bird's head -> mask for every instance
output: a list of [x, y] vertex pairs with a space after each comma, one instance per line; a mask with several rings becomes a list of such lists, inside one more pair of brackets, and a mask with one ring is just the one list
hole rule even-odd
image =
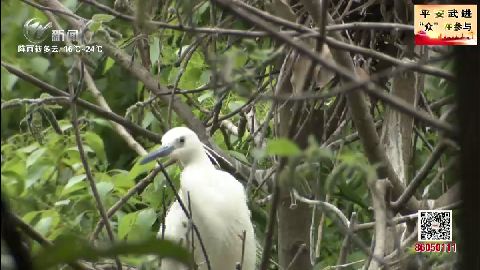
[[180, 161], [182, 164], [186, 164], [193, 160], [204, 159], [206, 156], [203, 143], [199, 139], [195, 132], [186, 127], [175, 127], [165, 133], [162, 138], [162, 144], [160, 148], [148, 154], [141, 162], [141, 164], [145, 164], [158, 158], [168, 156], [173, 159]]

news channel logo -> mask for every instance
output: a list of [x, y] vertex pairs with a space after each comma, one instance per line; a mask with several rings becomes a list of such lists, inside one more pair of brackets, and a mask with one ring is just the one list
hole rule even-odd
[[34, 18], [27, 20], [24, 24], [23, 28], [23, 32], [26, 39], [30, 42], [34, 44], [37, 44], [43, 42], [48, 36], [49, 38], [50, 31], [49, 31], [52, 27], [52, 22], [42, 23], [39, 19], [35, 18]]

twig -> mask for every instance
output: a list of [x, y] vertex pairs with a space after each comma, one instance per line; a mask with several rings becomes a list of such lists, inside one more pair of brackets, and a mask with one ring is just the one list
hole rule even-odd
[[161, 239], [164, 240], [165, 235], [165, 231], [166, 227], [165, 223], [167, 211], [166, 204], [166, 195], [165, 188], [166, 188], [165, 185], [162, 189], [162, 215], [161, 232]]
[[[269, 83], [270, 82], [265, 82], [258, 90], [253, 93], [245, 103], [245, 104], [223, 116], [219, 116], [218, 119], [218, 121], [222, 121], [232, 117], [237, 114], [243, 110], [248, 106], [249, 106], [257, 100], [261, 93], [263, 93], [266, 89]], [[212, 123], [206, 125], [213, 125], [213, 120]]]
[[[259, 145], [262, 145], [265, 139], [269, 124], [270, 120], [273, 118], [276, 105], [276, 104], [277, 103], [273, 102], [269, 111], [261, 127], [257, 129], [256, 133], [257, 132], [260, 131], [260, 134]], [[251, 190], [253, 179], [255, 178], [255, 174], [258, 164], [258, 162], [259, 156], [255, 156], [253, 162], [251, 166], [250, 173], [247, 183], [246, 188], [246, 194], [249, 194]], [[259, 185], [259, 186], [257, 190], [265, 183], [267, 178]], [[252, 135], [254, 138], [258, 136], [254, 132]], [[256, 192], [255, 192], [251, 199], [255, 198]]]
[[[109, 238], [112, 243], [114, 242], [114, 236], [107, 214], [102, 202], [98, 191], [96, 185], [95, 181], [86, 157], [82, 142], [78, 120], [77, 108], [73, 98], [71, 103], [72, 119], [72, 123], [74, 130], [76, 143], [78, 148], [79, 155], [85, 171], [86, 177], [90, 185], [98, 210], [103, 221], [105, 225], [107, 232]], [[73, 87], [73, 79], [70, 73], [69, 75], [68, 82], [69, 91], [71, 97], [75, 97], [75, 91]], [[121, 261], [115, 256], [116, 265], [118, 270], [122, 269]]]
[[[229, 1], [225, 0], [214, 0], [230, 10], [238, 16], [254, 24], [267, 31], [276, 39], [284, 43], [289, 45], [318, 64], [323, 66], [329, 70], [337, 73], [341, 76], [355, 83], [362, 83], [362, 80], [358, 78], [347, 69], [344, 67], [323, 58], [315, 52], [311, 51], [305, 43], [290, 38], [290, 37], [276, 31], [276, 29], [256, 15], [248, 13], [241, 9], [235, 8], [231, 6]], [[457, 135], [457, 130], [450, 125], [439, 120], [431, 117], [429, 115], [417, 110], [412, 106], [406, 102], [383, 92], [383, 90], [379, 89], [372, 83], [367, 81], [364, 89], [367, 93], [384, 101], [396, 109], [413, 116], [421, 120], [438, 129], [446, 131], [451, 135]], [[405, 66], [412, 68], [416, 63], [406, 63]]]
[[411, 70], [447, 79], [454, 82], [455, 78], [454, 75], [444, 71], [431, 66], [424, 65], [413, 62], [406, 62], [383, 53], [381, 53], [372, 49], [357, 46], [339, 41], [333, 38], [327, 37], [326, 39], [326, 43], [333, 48], [339, 49], [368, 56], [391, 63], [392, 64], [400, 67], [404, 67]]
[[[353, 142], [359, 139], [359, 137], [358, 132], [352, 132], [354, 133], [345, 136], [341, 138], [336, 137], [335, 140], [327, 145], [328, 144], [322, 144], [322, 147], [333, 148], [340, 145], [344, 144], [345, 145]], [[378, 121], [374, 123], [375, 127], [377, 130], [381, 129], [383, 121], [381, 120]], [[326, 141], [328, 142], [331, 140], [330, 139]]]
[[[346, 263], [346, 261], [350, 247], [350, 235], [352, 234], [356, 221], [357, 213], [353, 211], [350, 219], [350, 223], [348, 229], [348, 233], [343, 240], [340, 252], [338, 256], [337, 265], [342, 265]], [[339, 267], [336, 270], [342, 269]]]
[[[252, 38], [265, 37], [270, 35], [267, 31], [249, 31], [232, 29], [197, 27], [193, 27], [182, 25], [173, 25], [163, 22], [150, 20], [145, 22], [146, 25], [168, 29], [197, 33], [201, 33], [219, 35], [233, 35]], [[367, 29], [389, 30], [406, 31], [412, 31], [414, 26], [396, 23], [372, 22], [354, 22], [356, 23], [351, 23], [332, 25], [326, 27], [326, 31], [356, 30]], [[120, 19], [128, 21], [135, 21], [135, 17], [123, 14], [105, 5], [93, 0], [80, 0], [83, 2], [96, 7], [99, 9]], [[282, 31], [282, 33], [293, 35], [299, 35], [303, 33], [297, 31]], [[313, 31], [317, 31], [317, 29], [312, 29]]]
[[322, 270], [341, 269], [349, 267], [355, 264], [361, 263], [365, 261], [363, 258], [362, 260], [360, 260], [344, 264], [340, 265], [328, 266], [322, 269]]
[[[371, 192], [373, 206], [375, 219], [375, 243], [372, 255], [372, 258], [384, 258], [385, 247], [386, 243], [387, 216], [387, 212], [385, 200], [385, 194], [388, 182], [386, 180], [382, 180], [370, 179], [369, 182], [369, 188]], [[381, 269], [381, 262], [377, 260], [373, 260], [368, 268], [372, 270]]]
[[[391, 226], [409, 221], [414, 220], [418, 218], [418, 213], [415, 213], [407, 215], [393, 218], [392, 220], [387, 221], [387, 225]], [[369, 222], [365, 223], [354, 225], [353, 232], [357, 232], [360, 231], [374, 228], [375, 224], [375, 222]]]
[[[231, 29], [205, 28], [197, 27], [188, 27], [181, 25], [171, 25], [163, 22], [153, 21], [145, 22], [154, 26], [183, 31], [188, 31], [202, 33], [236, 35], [248, 37], [254, 37], [267, 36], [272, 35], [270, 31], [263, 32], [259, 31], [250, 31]], [[400, 24], [382, 23], [371, 23], [358, 22], [356, 23], [333, 25], [325, 27], [325, 31], [335, 31], [349, 29], [381, 29], [412, 30], [412, 26]], [[341, 42], [331, 38], [326, 38], [325, 42], [333, 47], [351, 50], [355, 52], [360, 53], [374, 57], [382, 58], [386, 61], [393, 61], [392, 63], [399, 65], [411, 65], [397, 59], [376, 51]], [[280, 32], [277, 34], [284, 35], [289, 35], [302, 34], [297, 31], [310, 32], [312, 36], [320, 36], [318, 29], [314, 29], [292, 23], [277, 17], [269, 16], [276, 19], [275, 23], [281, 23], [297, 30], [293, 32], [292, 31]], [[449, 73], [430, 66], [413, 65], [410, 67], [425, 73], [446, 78], [450, 80], [455, 78]], [[95, 6], [100, 9], [114, 15], [119, 18], [131, 21], [135, 21], [135, 17], [122, 14], [106, 6], [91, 0], [82, 0], [82, 1]], [[262, 17], [269, 18], [264, 11], [257, 10], [257, 15], [261, 14]], [[250, 6], [249, 12], [257, 9]], [[237, 5], [241, 1], [234, 1]]]
[[[136, 185], [129, 189], [125, 195], [116, 202], [113, 206], [108, 209], [107, 214], [109, 218], [113, 216], [113, 214], [117, 211], [134, 195], [142, 192], [154, 179], [161, 169], [158, 166], [153, 170], [143, 179], [139, 181]], [[96, 225], [94, 230], [90, 237], [90, 241], [95, 240], [100, 232], [104, 224], [103, 219], [100, 219]], [[172, 164], [174, 163], [169, 163]]]
[[[246, 179], [246, 177], [241, 173], [247, 170], [246, 166], [240, 163], [236, 163], [236, 166], [231, 165], [232, 162], [228, 163], [223, 160], [230, 160], [227, 154], [217, 146], [216, 146], [207, 133], [204, 124], [195, 115], [191, 107], [182, 101], [179, 97], [175, 97], [172, 107], [177, 114], [185, 123], [189, 127], [197, 134], [200, 140], [209, 146], [224, 159], [220, 161], [220, 163], [223, 169], [237, 176], [241, 179]], [[168, 89], [160, 85], [154, 76], [142, 66], [135, 62], [131, 63], [128, 54], [110, 44], [104, 43], [100, 43], [103, 47], [105, 53], [114, 59], [119, 64], [128, 71], [131, 75], [144, 83], [145, 87], [157, 95], [163, 93], [171, 93]], [[160, 96], [161, 101], [168, 102], [169, 98], [170, 97]]]
[[[155, 142], [160, 143], [162, 138], [157, 134], [143, 128], [112, 112], [109, 112], [98, 106], [84, 100], [78, 98], [75, 103], [97, 115], [115, 122], [125, 127], [135, 133], [135, 134], [143, 136]], [[70, 98], [69, 94], [41, 80], [30, 74], [26, 73], [21, 70], [16, 68], [9, 64], [1, 61], [1, 65], [11, 73], [26, 81], [31, 83], [39, 88], [53, 96], [64, 97]]]
[[452, 95], [450, 96], [444, 97], [434, 102], [433, 102], [429, 105], [432, 111], [438, 110], [438, 109], [447, 104], [452, 103], [456, 100], [455, 99], [454, 95]]
[[360, 238], [351, 232], [347, 231], [350, 224], [348, 220], [338, 208], [330, 204], [325, 204], [325, 202], [314, 200], [310, 200], [299, 195], [297, 191], [293, 189], [293, 194], [296, 199], [302, 202], [312, 205], [318, 205], [323, 207], [333, 213], [335, 213], [336, 219], [331, 219], [336, 223], [338, 228], [345, 234], [350, 234], [353, 242], [366, 254], [373, 257], [383, 265], [385, 262], [382, 258], [372, 254], [368, 247]]
[[435, 164], [440, 158], [447, 146], [442, 140], [440, 143], [436, 145], [429, 158], [424, 164], [417, 174], [404, 191], [398, 198], [396, 201], [391, 203], [391, 207], [394, 209], [398, 209], [402, 207], [405, 202], [411, 197], [431, 170]]
[[[173, 183], [165, 169], [165, 168], [161, 162], [157, 162], [162, 173], [165, 177], [167, 183], [172, 190], [177, 201], [182, 209], [182, 210], [189, 220], [191, 216], [182, 199], [179, 195]], [[206, 261], [207, 267], [208, 270], [212, 270], [210, 262], [205, 246], [198, 229], [196, 225], [192, 221], [192, 227], [199, 241], [204, 257]]]
[[[131, 135], [123, 126], [115, 122], [111, 121], [112, 126], [116, 130], [118, 135], [124, 140], [131, 149], [135, 151], [138, 155], [143, 156], [147, 154], [145, 150]], [[92, 93], [96, 100], [99, 105], [108, 112], [113, 112], [105, 99], [102, 94], [97, 87], [90, 73], [86, 69], [85, 71], [84, 77], [88, 89]]]
[[182, 63], [175, 79], [168, 104], [167, 124], [170, 129], [172, 126], [172, 106], [174, 101], [175, 91], [178, 87], [178, 85], [183, 75], [190, 60], [199, 44], [201, 39], [197, 39], [187, 50], [179, 60]]
[[46, 7], [36, 3], [26, 0], [20, 0], [23, 2], [40, 10], [49, 11], [55, 13], [59, 13], [64, 15], [69, 16], [78, 20], [83, 20], [83, 18], [73, 13], [65, 12], [65, 11], [53, 8]]
[[[192, 256], [192, 261], [194, 269], [195, 269], [195, 258], [194, 254], [195, 250], [194, 235], [194, 230], [190, 228], [188, 229], [192, 232], [190, 232]], [[193, 224], [193, 212], [191, 207], [191, 203], [190, 192], [187, 193], [188, 205], [188, 210], [190, 214], [190, 219], [189, 217], [190, 224]], [[186, 236], [187, 241], [189, 237], [190, 236], [187, 235]], [[188, 232], [186, 233], [188, 234]]]
[[47, 98], [29, 99], [13, 99], [5, 101], [2, 101], [1, 106], [1, 110], [13, 108], [27, 104], [32, 105], [54, 104], [65, 104], [69, 102], [69, 99], [66, 97], [45, 97]]
[[279, 202], [280, 186], [279, 187], [280, 181], [280, 172], [285, 163], [284, 159], [280, 160], [279, 168], [275, 176], [273, 187], [272, 201], [269, 216], [264, 244], [262, 257], [260, 265], [259, 270], [267, 270], [271, 252], [272, 246], [274, 229], [277, 217], [277, 211]]
[[[416, 227], [413, 232], [402, 242], [400, 247], [401, 249], [405, 249], [407, 247], [411, 246], [411, 245], [418, 237], [418, 232]], [[389, 255], [385, 256], [385, 260], [390, 260], [394, 258], [398, 252], [397, 250], [392, 251]]]
[[[28, 224], [24, 222], [21, 218], [12, 213], [11, 217], [18, 227], [26, 234], [31, 238], [43, 246], [49, 247], [54, 245], [53, 244], [53, 243], [38, 232], [32, 227]], [[69, 264], [72, 268], [82, 270], [88, 270], [92, 269], [79, 262], [73, 262]]]
[[245, 248], [246, 236], [246, 232], [247, 231], [243, 230], [242, 237], [242, 245], [241, 260], [239, 264], [238, 263], [237, 268], [236, 270], [242, 270], [244, 259]]
[[294, 264], [302, 252], [304, 252], [307, 248], [305, 243], [302, 243], [298, 248], [292, 259], [288, 265], [286, 269], [286, 270], [290, 270], [291, 268]]
[[[351, 44], [346, 43], [330, 37], [323, 37], [324, 41], [333, 48], [342, 49], [347, 50], [387, 61], [395, 65], [404, 66], [428, 74], [445, 78], [449, 80], [454, 80], [454, 75], [443, 70], [430, 66], [419, 65], [411, 62], [405, 62], [380, 52]], [[269, 14], [254, 7], [248, 5], [241, 1], [235, 0], [233, 3], [251, 12], [254, 15], [242, 18], [249, 20], [257, 16], [270, 22], [277, 23], [303, 33], [310, 33], [312, 37], [318, 37], [322, 38], [321, 26], [315, 29], [309, 28], [305, 26], [293, 23], [289, 21]], [[284, 32], [277, 32], [274, 34], [269, 30], [260, 25], [260, 21], [258, 19], [252, 23], [256, 24], [275, 37], [286, 36], [289, 34]], [[231, 11], [233, 11], [239, 15], [243, 10], [236, 9]], [[333, 26], [326, 26], [324, 30], [328, 31]], [[321, 20], [326, 19], [327, 16], [319, 16]], [[370, 23], [370, 26], [374, 27], [374, 23]], [[356, 23], [356, 25], [364, 25], [361, 23]], [[319, 14], [321, 12], [312, 11]], [[373, 29], [364, 27], [363, 29]], [[229, 6], [231, 9], [235, 7]]]
[[227, 97], [229, 94], [229, 90], [225, 88], [224, 90], [220, 92], [220, 96], [218, 97], [216, 102], [213, 107], [211, 114], [207, 117], [210, 119], [211, 118], [212, 119], [211, 124], [210, 133], [211, 137], [213, 134], [219, 126], [219, 117], [220, 111], [222, 108], [223, 102]]
[[341, 221], [344, 226], [348, 228], [350, 226], [350, 222], [342, 212], [340, 212], [342, 211], [332, 204], [323, 201], [315, 200], [311, 200], [299, 195], [297, 191], [293, 189], [293, 194], [295, 198], [296, 199], [307, 204], [312, 205], [318, 205], [325, 209], [330, 211], [334, 213]]

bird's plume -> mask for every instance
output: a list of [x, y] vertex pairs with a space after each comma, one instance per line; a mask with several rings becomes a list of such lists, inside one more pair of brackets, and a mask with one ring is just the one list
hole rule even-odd
[[225, 158], [218, 154], [218, 153], [208, 146], [206, 144], [202, 143], [203, 146], [206, 151], [205, 151], [208, 156], [214, 161], [217, 166], [220, 166], [216, 158], [214, 157], [217, 157], [221, 159], [228, 164], [233, 167], [233, 165]]

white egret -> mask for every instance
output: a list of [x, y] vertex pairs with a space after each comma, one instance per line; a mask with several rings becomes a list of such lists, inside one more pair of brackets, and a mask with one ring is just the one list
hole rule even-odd
[[[207, 253], [212, 270], [235, 270], [240, 264], [242, 270], [254, 270], [256, 257], [256, 246], [253, 227], [246, 201], [246, 196], [243, 186], [229, 173], [216, 169], [209, 159], [203, 144], [192, 130], [185, 127], [177, 127], [166, 132], [162, 138], [162, 146], [157, 150], [149, 154], [141, 162], [146, 163], [163, 156], [168, 156], [180, 162], [183, 168], [180, 178], [180, 186], [179, 195], [185, 206], [190, 204], [193, 222], [197, 228]], [[175, 201], [166, 213], [165, 223], [164, 238], [179, 242], [187, 248], [191, 240], [191, 234], [188, 227], [189, 221], [178, 201]], [[208, 268], [197, 237], [194, 238], [194, 257], [199, 269], [203, 270]], [[161, 269], [174, 270], [187, 269], [186, 267], [172, 260], [163, 259]], [[162, 227], [159, 232], [158, 237], [162, 235]]]

